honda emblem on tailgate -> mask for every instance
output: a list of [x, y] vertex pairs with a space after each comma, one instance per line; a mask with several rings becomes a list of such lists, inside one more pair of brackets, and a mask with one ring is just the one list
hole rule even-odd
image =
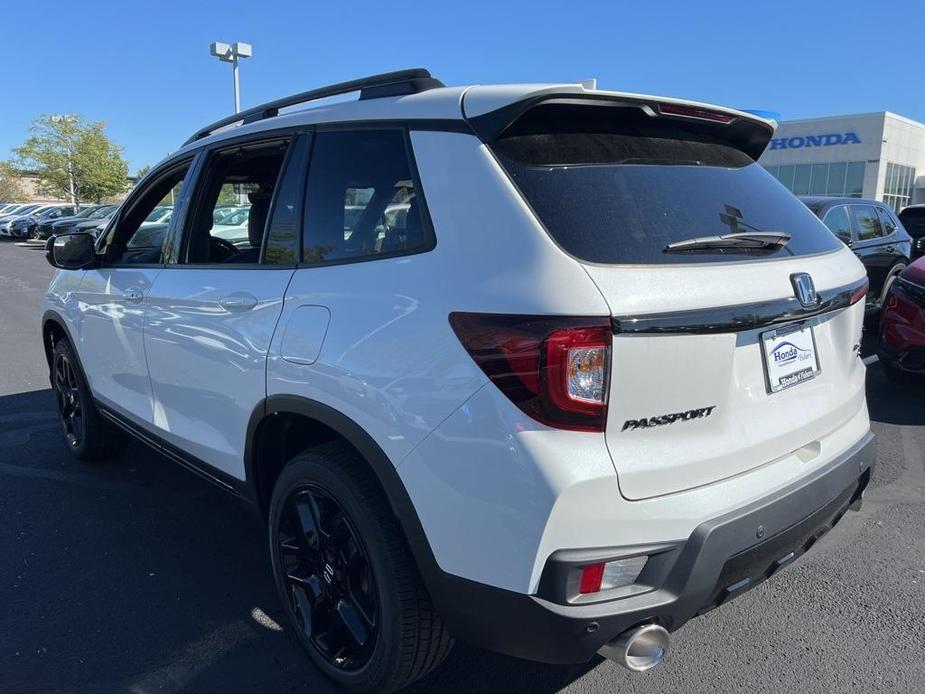
[[810, 308], [816, 306], [819, 302], [819, 298], [817, 293], [811, 276], [807, 273], [795, 273], [791, 275], [791, 281], [793, 285], [796, 297], [804, 308]]

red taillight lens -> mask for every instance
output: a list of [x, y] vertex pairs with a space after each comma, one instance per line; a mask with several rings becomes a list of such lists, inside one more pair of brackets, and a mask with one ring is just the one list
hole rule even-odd
[[850, 300], [850, 305], [853, 305], [860, 301], [864, 299], [868, 293], [870, 285], [868, 280], [865, 280], [863, 284], [856, 290], [853, 293]]
[[605, 569], [605, 563], [599, 563], [590, 565], [583, 567], [578, 591], [582, 594], [595, 593], [600, 591]]
[[499, 389], [526, 414], [546, 425], [567, 430], [604, 432], [606, 423], [612, 329], [608, 318], [555, 318], [491, 314], [451, 313], [449, 319], [456, 334], [473, 359]]

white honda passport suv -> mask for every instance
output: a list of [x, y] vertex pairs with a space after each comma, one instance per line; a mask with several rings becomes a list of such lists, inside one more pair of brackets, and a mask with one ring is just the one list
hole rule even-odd
[[[862, 264], [806, 208], [756, 163], [776, 125], [744, 112], [666, 98], [600, 91], [576, 84], [446, 87], [424, 70], [410, 70], [334, 85], [250, 109], [201, 130], [139, 182], [98, 240], [80, 233], [50, 239], [47, 256], [58, 269], [41, 310], [44, 344], [68, 448], [83, 461], [117, 453], [128, 432], [253, 505], [267, 522], [274, 576], [289, 626], [319, 669], [346, 687], [377, 692], [399, 690], [444, 660], [455, 637], [507, 654], [552, 663], [584, 662], [599, 652], [635, 670], [659, 663], [674, 629], [756, 585], [801, 555], [861, 499], [875, 459], [859, 351], [867, 284]], [[232, 244], [215, 234], [212, 211], [223, 204], [249, 204], [246, 241]], [[165, 198], [175, 203], [169, 225], [142, 222]], [[355, 101], [310, 105], [310, 101], [358, 91]]]

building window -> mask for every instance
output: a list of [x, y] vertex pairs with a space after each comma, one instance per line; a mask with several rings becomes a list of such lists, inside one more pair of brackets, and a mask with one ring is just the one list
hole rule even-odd
[[865, 161], [771, 166], [766, 169], [795, 195], [822, 195], [838, 197], [861, 197], [865, 167]]
[[911, 202], [912, 190], [916, 173], [913, 167], [904, 166], [888, 162], [886, 166], [886, 178], [883, 202], [891, 207], [897, 213]]

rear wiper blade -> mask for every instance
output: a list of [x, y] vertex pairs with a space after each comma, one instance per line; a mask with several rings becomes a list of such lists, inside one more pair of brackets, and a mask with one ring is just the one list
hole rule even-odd
[[664, 252], [676, 252], [680, 251], [715, 248], [720, 249], [761, 249], [775, 247], [779, 248], [787, 245], [791, 239], [791, 235], [781, 232], [736, 232], [731, 234], [698, 237], [671, 243], [664, 248]]

